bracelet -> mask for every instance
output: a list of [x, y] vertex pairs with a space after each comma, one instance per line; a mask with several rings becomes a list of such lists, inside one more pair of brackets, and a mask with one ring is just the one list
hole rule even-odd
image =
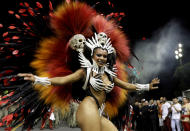
[[51, 85], [50, 79], [47, 77], [39, 77], [35, 75], [34, 78], [35, 76], [34, 86], [36, 84], [40, 84], [45, 86], [46, 85]]
[[148, 85], [150, 84], [135, 84], [136, 86], [136, 90], [139, 91], [149, 91], [150, 86]]

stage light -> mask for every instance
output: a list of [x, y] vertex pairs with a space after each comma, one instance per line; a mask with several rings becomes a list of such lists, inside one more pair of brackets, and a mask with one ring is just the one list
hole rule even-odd
[[179, 48], [178, 51], [181, 52], [182, 52], [182, 48]]
[[179, 55], [179, 57], [182, 57], [183, 56], [180, 52]]
[[178, 47], [180, 47], [181, 49], [182, 45], [181, 42], [180, 44], [179, 42]]
[[182, 61], [183, 53], [183, 48], [182, 50], [183, 46], [182, 48], [183, 45], [180, 43], [178, 43], [178, 47], [177, 48], [174, 52], [175, 52], [175, 58], [179, 61], [180, 65], [182, 65]]

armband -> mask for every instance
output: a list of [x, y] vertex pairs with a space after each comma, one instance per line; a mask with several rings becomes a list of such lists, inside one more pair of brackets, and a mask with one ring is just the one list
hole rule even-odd
[[149, 91], [150, 86], [148, 85], [150, 84], [135, 84], [137, 89], [135, 90], [140, 91]]
[[45, 86], [46, 85], [51, 85], [50, 79], [47, 77], [43, 77], [33, 76], [35, 77], [34, 86], [36, 84], [40, 84]]

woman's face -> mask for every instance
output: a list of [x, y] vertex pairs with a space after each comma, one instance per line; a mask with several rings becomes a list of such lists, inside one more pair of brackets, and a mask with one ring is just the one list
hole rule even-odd
[[105, 50], [101, 48], [98, 48], [94, 50], [93, 58], [95, 62], [96, 62], [99, 67], [101, 67], [105, 65], [107, 61], [107, 57], [108, 53], [107, 50]]

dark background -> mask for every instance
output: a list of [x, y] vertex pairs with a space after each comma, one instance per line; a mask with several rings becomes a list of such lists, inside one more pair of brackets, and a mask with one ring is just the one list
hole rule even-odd
[[[183, 1], [163, 1], [159, 0], [151, 1], [147, 1], [133, 0], [131, 3], [131, 0], [109, 0], [115, 7], [110, 7], [107, 0], [103, 0], [99, 1], [95, 0], [86, 1], [87, 3], [94, 7], [101, 13], [108, 14], [112, 12], [125, 12], [126, 15], [120, 23], [123, 27], [123, 31], [125, 32], [128, 37], [130, 41], [130, 46], [132, 50], [135, 46], [135, 42], [144, 39], [148, 39], [152, 37], [153, 33], [157, 30], [162, 27], [171, 20], [174, 19], [178, 20], [186, 29], [186, 30], [190, 31], [190, 9], [187, 2]], [[171, 76], [173, 76], [176, 69], [179, 66], [176, 62], [176, 65], [171, 72], [167, 72], [158, 75], [161, 80], [160, 87], [161, 88], [156, 91], [149, 92], [147, 98], [158, 98], [161, 96], [167, 96], [169, 99], [175, 96], [175, 93], [173, 93], [178, 87], [174, 79], [167, 79]], [[3, 0], [0, 5], [0, 23], [9, 22], [7, 11], [10, 9], [14, 9], [18, 6], [19, 0]], [[54, 6], [61, 2], [61, 0], [53, 0]], [[187, 52], [186, 57], [184, 63], [189, 62], [189, 55]], [[174, 88], [169, 88], [165, 89], [166, 85], [168, 87], [173, 86], [177, 86]], [[178, 95], [181, 93], [177, 94]]]
[[[188, 6], [189, 4], [185, 0], [174, 2], [176, 1], [167, 1], [169, 0], [164, 1], [160, 0], [151, 1], [143, 0], [145, 1], [136, 0], [130, 1], [132, 0], [109, 0], [114, 6], [112, 9], [108, 4], [108, 0], [80, 0], [86, 2], [92, 6], [95, 6], [96, 9], [101, 13], [107, 14], [109, 13], [118, 11], [119, 12], [125, 12], [126, 16], [121, 23], [124, 28], [124, 30], [131, 41], [135, 40], [140, 39], [145, 36], [146, 37], [151, 37], [152, 32], [153, 32], [158, 29], [164, 25], [169, 21], [172, 19], [179, 19], [183, 24], [186, 28], [190, 29], [190, 19], [189, 15], [190, 9]], [[0, 21], [2, 21], [7, 18], [7, 10], [12, 9], [13, 9], [18, 6], [18, 3], [24, 0], [6, 0], [1, 2], [0, 7]], [[62, 2], [62, 0], [53, 0], [53, 4], [55, 8], [57, 4], [58, 4]], [[95, 5], [97, 2], [101, 2], [99, 4]]]

